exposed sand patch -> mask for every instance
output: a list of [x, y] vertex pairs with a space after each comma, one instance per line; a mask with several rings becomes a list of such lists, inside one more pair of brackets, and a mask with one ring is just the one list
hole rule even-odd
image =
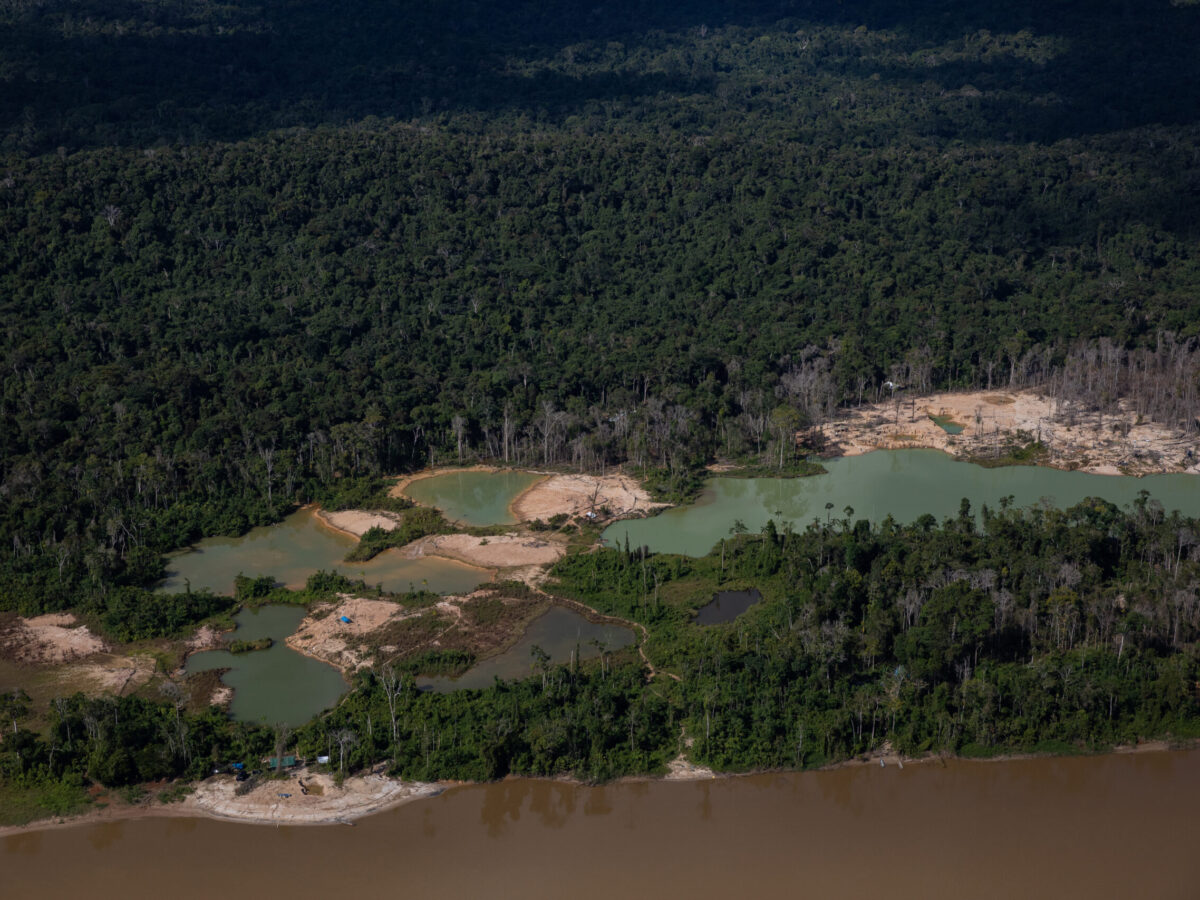
[[203, 625], [185, 643], [186, 654], [208, 650], [223, 648], [222, 633], [211, 625]]
[[[348, 823], [353, 820], [413, 800], [435, 796], [443, 789], [440, 785], [401, 781], [376, 774], [348, 777], [339, 788], [330, 774], [303, 772], [284, 779], [265, 781], [243, 796], [235, 795], [236, 780], [229, 776], [213, 777], [197, 785], [195, 792], [179, 805], [185, 810], [218, 818], [248, 823], [290, 825]], [[306, 795], [301, 787], [301, 781], [308, 790]]]
[[210, 705], [222, 707], [226, 707], [232, 700], [234, 691], [233, 688], [222, 685], [214, 690], [209, 701]]
[[716, 773], [710, 768], [697, 765], [688, 760], [681, 754], [668, 763], [668, 772], [661, 780], [668, 781], [693, 781], [713, 779], [717, 777]]
[[147, 683], [154, 674], [156, 666], [155, 660], [152, 656], [139, 655], [135, 656], [110, 656], [100, 657], [65, 668], [60, 677], [64, 686], [81, 685], [77, 689], [89, 694], [109, 692], [118, 695], [124, 695]]
[[[853, 409], [846, 418], [821, 427], [825, 439], [836, 455], [856, 455], [878, 449], [925, 447], [939, 449], [960, 457], [997, 455], [1023, 431], [1027, 440], [1041, 440], [1049, 450], [1046, 465], [1101, 474], [1139, 474], [1194, 471], [1200, 451], [1200, 442], [1182, 437], [1175, 429], [1155, 422], [1138, 422], [1136, 414], [1125, 406], [1119, 414], [1101, 414], [1058, 403], [1033, 391], [1003, 392], [978, 391], [909, 397]], [[932, 420], [931, 416], [944, 416], [964, 428], [960, 435], [949, 435]]]
[[70, 627], [76, 620], [72, 614], [59, 613], [30, 618], [19, 618], [0, 638], [0, 653], [17, 662], [44, 665], [60, 664], [106, 651], [107, 647], [103, 640], [90, 632], [86, 626]]
[[669, 505], [651, 501], [648, 493], [631, 477], [620, 474], [603, 476], [583, 475], [555, 475], [536, 484], [520, 495], [512, 504], [512, 512], [520, 520], [548, 519], [555, 515], [581, 516], [590, 511], [598, 511], [605, 507], [615, 516], [625, 516], [645, 512]]
[[351, 510], [331, 511], [318, 510], [315, 516], [321, 524], [360, 539], [370, 529], [377, 527], [387, 531], [393, 530], [400, 525], [400, 517], [387, 512], [377, 511]]
[[[386, 600], [359, 598], [340, 593], [338, 603], [326, 603], [315, 606], [301, 622], [296, 631], [286, 639], [287, 645], [297, 651], [332, 664], [348, 672], [369, 666], [371, 651], [365, 640], [365, 636], [394, 621], [421, 614], [420, 610], [409, 614], [401, 604]], [[340, 621], [342, 617], [349, 618], [349, 623]]]
[[414, 556], [437, 555], [482, 568], [491, 569], [504, 569], [528, 566], [544, 566], [554, 563], [564, 555], [566, 546], [558, 541], [514, 533], [481, 537], [464, 534], [436, 535], [425, 537], [404, 547], [405, 555]]

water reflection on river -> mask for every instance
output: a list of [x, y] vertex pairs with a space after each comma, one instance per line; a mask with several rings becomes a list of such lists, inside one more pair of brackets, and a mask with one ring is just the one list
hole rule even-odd
[[1116, 897], [1192, 898], [1198, 894], [1191, 874], [1193, 809], [1200, 783], [1200, 751], [1078, 759], [851, 768], [823, 773], [760, 776], [695, 783], [639, 783], [589, 787], [527, 779], [463, 788], [359, 822], [359, 828], [260, 828], [207, 821], [151, 819], [20, 835], [4, 839], [0, 861], [0, 893], [21, 898], [84, 896], [97, 900], [166, 894], [179, 898], [288, 896], [503, 897], [866, 897], [911, 898]]

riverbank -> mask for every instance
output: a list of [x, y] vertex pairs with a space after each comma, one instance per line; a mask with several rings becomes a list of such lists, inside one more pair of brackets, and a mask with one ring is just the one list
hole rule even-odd
[[973, 391], [898, 398], [850, 410], [846, 417], [819, 427], [828, 456], [852, 456], [883, 449], [936, 448], [961, 459], [982, 460], [1001, 458], [1013, 448], [1039, 442], [1046, 450], [1036, 463], [1057, 468], [1109, 475], [1136, 475], [1185, 472], [1200, 474], [1200, 442], [1186, 438], [1161, 423], [1142, 421], [1125, 404], [1119, 414], [1103, 414], [1059, 403], [1034, 391]]
[[[174, 803], [162, 803], [152, 796], [131, 805], [109, 795], [104, 797], [104, 804], [74, 817], [40, 819], [25, 825], [0, 827], [0, 837], [73, 827], [150, 818], [204, 818], [240, 824], [304, 826], [345, 825], [420, 800], [432, 798], [453, 787], [483, 786], [476, 782], [407, 782], [375, 772], [347, 777], [339, 787], [330, 773], [298, 770], [285, 778], [265, 780], [245, 794], [237, 795], [238, 782], [231, 776], [215, 776], [197, 784], [193, 793]], [[738, 773], [721, 773], [693, 763], [681, 755], [670, 761], [665, 775], [634, 775], [616, 779], [612, 784], [631, 784], [714, 781], [725, 782], [768, 775], [802, 775], [827, 773], [850, 768], [877, 767], [901, 769], [912, 766], [959, 764], [1001, 764], [1037, 760], [1160, 754], [1194, 751], [1200, 748], [1198, 741], [1174, 742], [1153, 739], [1133, 745], [1120, 745], [1103, 753], [1060, 756], [1045, 754], [1010, 754], [976, 759], [939, 753], [907, 758], [887, 748], [810, 770], [760, 770]], [[554, 777], [510, 776], [499, 784], [514, 779], [585, 787], [586, 782], [567, 776]]]
[[164, 803], [151, 796], [134, 804], [106, 794], [101, 804], [77, 816], [39, 820], [26, 825], [0, 827], [0, 837], [55, 829], [150, 818], [204, 818], [249, 825], [297, 826], [350, 825], [356, 820], [439, 794], [448, 787], [449, 783], [406, 782], [376, 773], [347, 777], [340, 786], [330, 773], [300, 770], [285, 778], [265, 780], [246, 793], [238, 795], [239, 783], [231, 776], [215, 776], [197, 784], [193, 792], [179, 801]]

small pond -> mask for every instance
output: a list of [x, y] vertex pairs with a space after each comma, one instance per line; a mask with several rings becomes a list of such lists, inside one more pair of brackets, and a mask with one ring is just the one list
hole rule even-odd
[[731, 590], [715, 592], [713, 600], [697, 611], [693, 621], [698, 625], [711, 625], [731, 622], [762, 599], [760, 592], [756, 589], [737, 591]]
[[240, 573], [249, 576], [271, 575], [289, 588], [302, 588], [309, 576], [320, 570], [335, 570], [349, 577], [360, 578], [370, 585], [382, 584], [385, 590], [402, 591], [427, 589], [439, 593], [466, 593], [492, 576], [489, 571], [438, 557], [406, 558], [397, 550], [387, 550], [368, 562], [343, 562], [346, 553], [356, 544], [356, 539], [322, 525], [312, 509], [302, 509], [275, 525], [257, 528], [238, 538], [207, 538], [190, 549], [172, 555], [167, 561], [167, 577], [158, 589], [168, 592], [183, 592], [187, 587], [231, 594], [235, 577]]
[[631, 645], [635, 636], [630, 629], [616, 625], [594, 624], [575, 612], [558, 606], [551, 608], [532, 622], [515, 645], [503, 653], [481, 662], [456, 679], [442, 676], [417, 679], [418, 689], [444, 693], [459, 689], [480, 689], [490, 687], [496, 677], [505, 680], [518, 680], [530, 677], [534, 672], [531, 650], [535, 645], [548, 653], [553, 663], [567, 663], [578, 648], [580, 660], [597, 658], [602, 650], [592, 642], [598, 642], [606, 653]]
[[510, 509], [512, 503], [519, 495], [545, 477], [533, 473], [506, 470], [497, 472], [479, 471], [451, 472], [418, 479], [409, 484], [404, 490], [405, 495], [419, 504], [440, 509], [447, 520], [471, 526], [483, 526], [499, 524], [511, 524], [517, 521]]
[[962, 433], [964, 429], [964, 425], [954, 422], [950, 416], [946, 415], [932, 415], [928, 417], [940, 428], [948, 434], [953, 435], [958, 435]]
[[881, 451], [823, 461], [828, 474], [804, 478], [712, 478], [695, 504], [668, 510], [657, 516], [614, 523], [602, 534], [610, 546], [623, 546], [627, 537], [631, 547], [646, 546], [655, 552], [701, 556], [730, 533], [735, 522], [741, 521], [750, 532], [757, 532], [772, 518], [781, 530], [787, 522], [799, 531], [813, 521], [845, 517], [845, 507], [853, 507], [853, 519], [864, 518], [877, 522], [890, 514], [900, 523], [912, 522], [927, 512], [939, 520], [957, 515], [962, 497], [968, 498], [977, 515], [984, 503], [996, 510], [1001, 498], [1012, 495], [1016, 506], [1027, 507], [1044, 499], [1063, 509], [1093, 495], [1123, 507], [1131, 504], [1143, 489], [1170, 511], [1176, 509], [1189, 516], [1200, 516], [1200, 477], [1186, 474], [1153, 475], [1140, 478], [1086, 474], [1033, 466], [987, 468], [955, 460], [936, 450]]
[[238, 628], [226, 637], [227, 642], [233, 639], [250, 641], [269, 636], [275, 642], [269, 649], [233, 654], [225, 650], [205, 651], [188, 656], [185, 671], [189, 674], [223, 668], [230, 669], [222, 677], [222, 682], [234, 690], [229, 712], [236, 720], [298, 726], [335, 704], [349, 688], [336, 668], [292, 650], [283, 641], [296, 630], [306, 611], [298, 606], [273, 605], [240, 612], [235, 618]]

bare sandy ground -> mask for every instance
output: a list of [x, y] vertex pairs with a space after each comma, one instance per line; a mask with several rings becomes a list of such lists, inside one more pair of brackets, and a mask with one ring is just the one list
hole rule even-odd
[[223, 648], [222, 633], [211, 625], [203, 625], [185, 642], [185, 650], [187, 654], [208, 650]]
[[411, 556], [437, 555], [482, 568], [497, 569], [536, 565], [540, 566], [554, 563], [564, 555], [566, 549], [564, 544], [558, 541], [514, 533], [481, 537], [463, 534], [436, 535], [423, 538], [406, 546], [404, 552]]
[[146, 655], [128, 656], [96, 656], [66, 668], [61, 672], [60, 679], [64, 685], [84, 685], [78, 689], [90, 694], [108, 692], [118, 695], [126, 694], [149, 681], [154, 674], [156, 665], [154, 657]]
[[[266, 781], [241, 797], [235, 795], [236, 781], [230, 776], [213, 777], [198, 785], [196, 791], [181, 804], [181, 814], [202, 814], [210, 817], [248, 823], [279, 825], [302, 825], [344, 823], [415, 800], [436, 795], [444, 788], [436, 784], [405, 782], [376, 774], [348, 777], [339, 788], [331, 775], [324, 773], [303, 773], [284, 779]], [[307, 795], [301, 790], [301, 783], [310, 790]]]
[[401, 551], [411, 557], [436, 555], [491, 571], [492, 580], [501, 577], [537, 586], [547, 578], [547, 567], [562, 557], [566, 551], [565, 544], [559, 539], [515, 533], [482, 537], [460, 534], [429, 536], [405, 546]]
[[210, 705], [214, 706], [225, 707], [232, 701], [233, 697], [234, 689], [227, 686], [220, 686], [214, 690], [209, 700]]
[[[1200, 474], [1198, 442], [1184, 439], [1174, 430], [1156, 422], [1138, 422], [1135, 414], [1125, 409], [1120, 415], [1102, 415], [1062, 406], [1033, 391], [978, 391], [937, 394], [921, 398], [907, 398], [854, 409], [847, 418], [822, 426], [825, 439], [837, 455], [855, 455], [878, 449], [937, 448], [956, 456], [990, 456], [1003, 449], [1019, 430], [1025, 432], [1030, 440], [1041, 440], [1049, 449], [1048, 465], [1100, 474], [1142, 474], [1189, 471]], [[931, 420], [930, 416], [948, 416], [953, 423], [964, 427], [961, 435], [950, 435]], [[1185, 456], [1189, 449], [1194, 451], [1191, 460]]]
[[33, 618], [19, 618], [0, 638], [0, 653], [17, 662], [44, 665], [60, 664], [103, 652], [108, 648], [103, 640], [90, 632], [86, 626], [70, 627], [77, 621], [73, 615], [65, 613], [45, 615]]
[[[109, 797], [107, 805], [67, 819], [45, 819], [26, 826], [0, 827], [0, 837], [21, 833], [113, 821], [159, 817], [209, 818], [246, 824], [279, 825], [319, 825], [352, 824], [354, 820], [441, 793], [447, 785], [430, 783], [405, 782], [378, 774], [370, 774], [348, 777], [338, 788], [331, 774], [300, 772], [284, 779], [265, 781], [244, 796], [236, 796], [237, 781], [231, 776], [217, 776], [195, 785], [195, 792], [180, 802], [165, 804], [150, 800], [134, 805], [125, 804], [115, 797]], [[300, 788], [301, 780], [310, 791], [306, 795]]]
[[616, 517], [635, 515], [668, 505], [651, 502], [649, 495], [633, 478], [621, 474], [601, 476], [581, 475], [555, 475], [536, 484], [520, 495], [512, 504], [512, 512], [520, 520], [548, 519], [555, 515], [564, 514], [575, 517], [606, 507]]
[[387, 512], [355, 510], [329, 511], [317, 510], [316, 517], [320, 523], [335, 530], [360, 538], [372, 528], [377, 527], [387, 531], [395, 529], [400, 523], [399, 517]]
[[[410, 616], [401, 604], [385, 600], [359, 598], [340, 593], [337, 604], [326, 603], [315, 606], [301, 622], [297, 630], [285, 640], [287, 645], [297, 651], [332, 664], [346, 671], [351, 671], [370, 665], [369, 650], [364, 641], [365, 636], [391, 622]], [[343, 616], [350, 619], [349, 623], [341, 622]]]
[[697, 765], [686, 759], [685, 755], [681, 754], [668, 763], [668, 772], [661, 780], [668, 781], [689, 781], [708, 780], [718, 777], [714, 771], [707, 767]]

